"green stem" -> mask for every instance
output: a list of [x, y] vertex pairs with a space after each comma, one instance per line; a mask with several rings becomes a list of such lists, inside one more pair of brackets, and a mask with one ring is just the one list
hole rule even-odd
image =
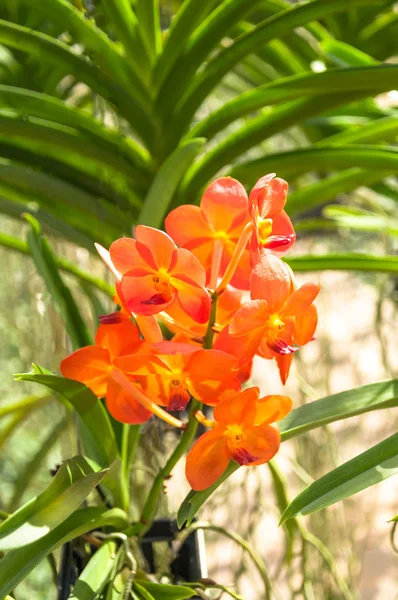
[[123, 510], [128, 511], [130, 500], [130, 472], [133, 459], [139, 440], [141, 429], [141, 425], [133, 425], [123, 424], [121, 448], [121, 474], [120, 479], [122, 506]]
[[179, 442], [163, 468], [158, 473], [155, 478], [141, 515], [140, 521], [133, 525], [126, 533], [129, 536], [139, 536], [143, 535], [150, 525], [154, 518], [156, 511], [159, 497], [162, 490], [164, 481], [169, 477], [176, 464], [185, 453], [193, 440], [199, 423], [193, 415], [202, 405], [196, 400], [192, 400], [187, 428], [184, 431]]
[[212, 303], [209, 321], [206, 333], [204, 337], [203, 347], [206, 349], [211, 349], [212, 347], [214, 335], [213, 326], [216, 321], [216, 317], [218, 298], [218, 296], [214, 291], [211, 296]]

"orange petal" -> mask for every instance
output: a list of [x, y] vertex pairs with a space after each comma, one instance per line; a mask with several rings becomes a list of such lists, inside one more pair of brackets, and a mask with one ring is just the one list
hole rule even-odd
[[235, 443], [230, 445], [230, 457], [241, 465], [254, 466], [262, 464], [271, 460], [278, 450], [280, 445], [280, 433], [276, 426], [266, 424], [262, 425], [244, 428], [245, 439], [236, 447]]
[[218, 427], [207, 432], [198, 439], [191, 449], [187, 457], [186, 464], [186, 476], [189, 483], [194, 490], [199, 491], [209, 487], [218, 480], [228, 466], [229, 458], [227, 451], [227, 441], [223, 434], [224, 432], [224, 427]]
[[266, 243], [264, 248], [267, 249], [279, 257], [283, 256], [291, 249], [295, 242], [296, 236], [292, 223], [285, 211], [282, 211], [274, 215], [272, 219], [272, 233]]
[[73, 353], [61, 361], [60, 368], [61, 372], [64, 377], [78, 381], [88, 386], [97, 397], [104, 397], [106, 393], [108, 378], [108, 374], [111, 364], [110, 354], [107, 349], [97, 346], [86, 346]]
[[250, 409], [252, 405], [255, 405], [259, 397], [260, 391], [258, 387], [251, 387], [237, 393], [229, 396], [218, 403], [214, 410], [214, 419], [225, 426], [239, 424], [244, 420], [245, 413]]
[[151, 315], [152, 316], [146, 316], [136, 315], [136, 321], [140, 331], [145, 340], [146, 340], [150, 343], [155, 343], [163, 341], [163, 335], [160, 327], [155, 317]]
[[137, 424], [147, 422], [153, 415], [153, 413], [145, 408], [134, 399], [116, 382], [112, 379], [110, 379], [108, 386], [106, 397], [106, 403], [109, 413], [119, 422], [131, 424]]
[[180, 248], [174, 254], [172, 263], [170, 266], [169, 273], [172, 278], [179, 278], [195, 285], [201, 286], [205, 286], [206, 282], [206, 274], [205, 270], [193, 253], [186, 249]]
[[232, 276], [230, 284], [234, 287], [240, 290], [250, 290], [250, 276], [252, 269], [250, 258], [250, 253], [249, 249], [245, 249], [243, 253], [233, 276]]
[[121, 355], [134, 353], [140, 342], [139, 332], [136, 325], [128, 319], [123, 319], [120, 323], [102, 324], [98, 327], [95, 340], [97, 345], [108, 349], [112, 359]]
[[129, 312], [144, 316], [153, 315], [165, 310], [174, 302], [176, 295], [175, 290], [170, 287], [168, 292], [163, 294], [156, 290], [153, 275], [135, 276], [133, 271], [128, 271], [123, 277], [120, 284], [121, 296], [123, 300], [123, 304]]
[[264, 330], [269, 314], [267, 300], [254, 300], [246, 302], [236, 313], [231, 322], [229, 327], [229, 331], [232, 336], [239, 336], [247, 334], [258, 329]]
[[227, 325], [231, 320], [237, 311], [242, 305], [242, 292], [238, 290], [228, 286], [225, 290], [219, 297], [217, 308], [217, 324], [222, 325]]
[[251, 296], [252, 300], [259, 299], [267, 300], [270, 313], [278, 312], [282, 307], [293, 290], [293, 282], [290, 271], [284, 263], [278, 258], [270, 254], [264, 254], [258, 261], [254, 267], [251, 276], [250, 284]]
[[316, 331], [318, 317], [317, 316], [317, 310], [315, 305], [311, 304], [306, 310], [296, 315], [295, 320], [295, 332], [294, 341], [300, 346], [304, 345], [311, 341]]
[[282, 419], [291, 411], [293, 403], [290, 397], [281, 395], [268, 395], [257, 400], [244, 415], [243, 424], [258, 426], [260, 425], [273, 423]]
[[205, 288], [186, 282], [179, 278], [173, 276], [170, 281], [175, 289], [177, 290], [177, 299], [184, 312], [196, 322], [202, 324], [207, 323], [210, 317], [211, 305], [211, 299], [209, 293]]
[[196, 246], [199, 243], [203, 242], [212, 237], [212, 231], [201, 210], [198, 206], [188, 205], [182, 205], [171, 211], [166, 218], [165, 223], [165, 228], [168, 234], [179, 246], [184, 247], [188, 244]]
[[103, 261], [109, 269], [113, 272], [117, 279], [118, 280], [120, 280], [122, 275], [120, 271], [118, 271], [112, 261], [110, 254], [110, 252], [104, 248], [104, 247], [97, 243], [94, 244], [98, 253]]
[[213, 346], [216, 349], [221, 350], [235, 357], [238, 361], [239, 367], [243, 366], [253, 358], [257, 351], [262, 338], [263, 333], [262, 329], [259, 328], [239, 337], [233, 336], [229, 332], [229, 325], [222, 330]]
[[140, 376], [147, 376], [151, 374], [161, 374], [170, 373], [170, 369], [166, 363], [159, 357], [153, 354], [135, 354], [122, 356], [114, 360], [115, 367], [129, 374]]
[[293, 353], [285, 355], [279, 355], [275, 356], [278, 367], [281, 380], [284, 386], [287, 381], [294, 355]]
[[142, 225], [138, 225], [135, 229], [135, 237], [138, 243], [150, 250], [154, 262], [153, 266], [157, 269], [155, 270], [162, 269], [168, 270], [172, 261], [174, 252], [177, 248], [172, 239], [167, 234], [160, 230]]
[[143, 260], [136, 247], [136, 241], [131, 238], [121, 238], [112, 243], [109, 251], [112, 262], [115, 268], [122, 274], [133, 268], [141, 268], [148, 271], [148, 265]]
[[304, 311], [311, 305], [317, 296], [320, 290], [320, 284], [308, 282], [304, 284], [299, 288], [293, 292], [284, 308], [283, 307], [282, 315], [295, 315]]
[[274, 176], [274, 174], [269, 174], [259, 179], [251, 191], [249, 197], [249, 202], [250, 204], [258, 207], [258, 213], [261, 218], [269, 218], [280, 212], [284, 207], [286, 202], [288, 190], [288, 185], [286, 181], [280, 178]]
[[235, 228], [239, 223], [248, 219], [248, 201], [246, 191], [240, 182], [230, 177], [223, 177], [214, 181], [207, 187], [201, 200], [200, 205], [205, 217], [213, 230], [216, 232], [227, 232], [231, 229]]
[[192, 395], [196, 398], [208, 404], [212, 405], [218, 401], [220, 396], [225, 390], [229, 389], [233, 390], [240, 389], [240, 384], [236, 377], [237, 373], [237, 363], [235, 358], [219, 350], [199, 350], [191, 355], [187, 363], [185, 371], [187, 375], [187, 385]]

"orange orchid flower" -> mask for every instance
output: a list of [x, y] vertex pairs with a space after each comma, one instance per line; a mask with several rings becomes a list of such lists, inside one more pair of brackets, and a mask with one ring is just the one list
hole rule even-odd
[[206, 277], [204, 270], [195, 256], [186, 249], [179, 249], [168, 235], [159, 230], [144, 226], [138, 225], [135, 230], [135, 239], [123, 238], [115, 241], [110, 247], [110, 258], [116, 270], [122, 274], [121, 282], [117, 286], [118, 293], [129, 312], [139, 315], [153, 315], [165, 310], [177, 300], [184, 311], [194, 320], [199, 323], [206, 323], [209, 319], [211, 303], [210, 296], [204, 286]]
[[295, 233], [290, 219], [284, 209], [286, 202], [288, 190], [288, 185], [286, 181], [280, 178], [276, 177], [274, 172], [259, 179], [251, 191], [249, 197], [249, 211], [251, 215], [254, 227], [254, 234], [252, 237], [251, 248], [252, 262], [254, 264], [263, 250], [282, 256], [287, 253], [295, 242]]
[[95, 340], [96, 345], [83, 347], [62, 360], [60, 368], [64, 377], [84, 383], [99, 398], [105, 397], [107, 407], [110, 413], [116, 420], [126, 423], [142, 423], [150, 419], [153, 413], [145, 408], [123, 389], [111, 376], [114, 360], [120, 356], [143, 350], [148, 344], [140, 339], [137, 327], [128, 319], [123, 319], [119, 322], [113, 322], [113, 324], [101, 324], [98, 328]]
[[[278, 451], [280, 444], [280, 434], [275, 422], [280, 420], [291, 411], [292, 403], [290, 397], [273, 395], [259, 398], [260, 394], [259, 388], [253, 387], [227, 397], [220, 401], [214, 409], [214, 421], [203, 420], [204, 424], [213, 428], [200, 437], [192, 447], [187, 457], [186, 466], [186, 477], [192, 488], [197, 491], [203, 490], [215, 483], [224, 472], [228, 465], [230, 459], [243, 466], [254, 466], [268, 462]], [[202, 420], [199, 414], [197, 420]]]
[[[245, 190], [241, 183], [230, 177], [222, 177], [212, 182], [205, 191], [199, 206], [187, 205], [180, 206], [170, 212], [165, 221], [165, 227], [167, 232], [179, 246], [189, 250], [197, 257], [206, 270], [208, 286], [212, 289], [216, 288], [217, 277], [224, 272], [232, 256], [238, 241], [246, 225], [250, 220], [248, 209], [248, 198]], [[231, 282], [232, 286], [242, 289], [248, 289], [250, 266], [248, 249], [244, 251]]]
[[123, 356], [115, 360], [115, 365], [126, 373], [146, 379], [151, 389], [157, 389], [158, 397], [154, 401], [174, 411], [184, 409], [191, 396], [209, 405], [215, 405], [225, 392], [240, 389], [240, 384], [237, 378], [237, 365], [235, 359], [222, 351], [214, 350], [199, 350], [191, 345], [172, 342], [163, 342], [151, 346], [151, 350], [146, 354], [138, 354]]
[[317, 311], [313, 303], [321, 286], [317, 283], [307, 283], [296, 290], [292, 273], [289, 267], [274, 255], [264, 254], [256, 264], [251, 275], [251, 300], [238, 310], [228, 327], [223, 330], [215, 343], [215, 347], [236, 356], [241, 366], [249, 361], [257, 351], [264, 358], [276, 358], [283, 384], [287, 380], [294, 352], [313, 339], [317, 323]]

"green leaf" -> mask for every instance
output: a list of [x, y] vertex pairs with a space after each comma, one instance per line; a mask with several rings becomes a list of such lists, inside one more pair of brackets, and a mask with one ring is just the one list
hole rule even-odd
[[96, 460], [101, 466], [107, 467], [113, 462], [117, 455], [117, 450], [114, 432], [107, 413], [103, 405], [90, 390], [85, 385], [73, 380], [43, 373], [36, 369], [35, 372], [15, 375], [16, 380], [30, 381], [44, 385], [58, 393], [63, 398], [74, 407], [80, 416], [91, 436], [95, 450]]
[[384, 409], [398, 406], [398, 379], [393, 379], [359, 387], [314, 401], [294, 409], [279, 424], [282, 440], [284, 441], [313, 429], [333, 422], [376, 410]]
[[[346, 10], [347, 5], [345, 0], [330, 0], [326, 3], [322, 0], [314, 0], [314, 1], [286, 10], [271, 17], [260, 23], [248, 32], [238, 37], [233, 44], [222, 50], [210, 61], [205, 69], [188, 83], [188, 77], [184, 82], [186, 89], [186, 93], [175, 108], [175, 112], [178, 120], [183, 120], [186, 125], [212, 89], [217, 86], [224, 76], [247, 55], [255, 52], [273, 39], [290, 35], [291, 31], [298, 27], [315, 19], [321, 18], [328, 14], [341, 10]], [[352, 5], [371, 3], [375, 0], [351, 0]]]
[[[73, 275], [78, 279], [85, 283], [87, 283], [101, 291], [112, 298], [115, 292], [114, 286], [99, 278], [83, 271], [74, 264], [62, 258], [56, 257], [56, 261], [59, 269], [65, 272]], [[25, 254], [30, 254], [29, 248], [26, 242], [15, 237], [0, 233], [0, 245]]]
[[40, 227], [38, 223], [32, 216], [28, 215], [27, 218], [31, 226], [28, 236], [28, 242], [32, 256], [38, 271], [45, 281], [48, 290], [52, 297], [55, 307], [64, 321], [74, 349], [91, 344], [91, 337], [78, 308], [69, 289], [64, 283], [59, 274], [57, 264], [51, 249], [46, 238], [40, 234]]
[[[16, 480], [12, 497], [8, 505], [9, 512], [19, 505], [24, 492], [27, 488], [41, 466], [43, 461], [64, 432], [67, 431], [70, 421], [70, 416], [69, 414], [59, 421], [51, 430], [45, 439], [41, 443], [40, 447], [34, 455], [26, 460], [21, 469]], [[0, 539], [0, 549], [1, 547], [1, 537]]]
[[167, 32], [162, 53], [160, 55], [155, 67], [153, 79], [158, 90], [162, 85], [179, 56], [188, 42], [189, 38], [205, 15], [209, 13], [213, 7], [217, 2], [217, 0], [202, 0], [199, 2], [196, 0], [185, 0], [182, 4], [171, 22], [170, 28]]
[[363, 231], [368, 231], [379, 232], [383, 234], [398, 235], [398, 219], [390, 216], [363, 209], [353, 206], [329, 205], [323, 209], [323, 215], [329, 219], [332, 219], [338, 226], [350, 228]]
[[111, 573], [114, 568], [117, 557], [117, 545], [115, 541], [107, 540], [94, 554], [75, 583], [73, 590], [69, 597], [69, 600], [95, 600], [102, 591], [107, 583]]
[[161, 227], [162, 223], [178, 185], [196, 156], [202, 148], [206, 140], [202, 138], [184, 141], [165, 161], [160, 168], [152, 183], [145, 200], [139, 217], [137, 222], [153, 227]]
[[393, 475], [398, 474], [398, 432], [385, 440], [335, 469], [310, 485], [291, 502], [282, 516], [281, 523], [298, 515], [307, 515], [322, 509], [378, 483]]
[[360, 90], [367, 90], [372, 94], [392, 89], [398, 74], [398, 67], [394, 65], [381, 65], [355, 68], [332, 69], [322, 73], [305, 73], [288, 77], [262, 85], [248, 91], [225, 103], [219, 108], [203, 119], [189, 132], [188, 137], [194, 137], [202, 135], [210, 138], [232, 122], [266, 106], [274, 105], [307, 96], [321, 96], [345, 92], [354, 92]]
[[114, 509], [108, 510], [102, 507], [82, 508], [75, 512], [62, 523], [52, 531], [40, 539], [26, 546], [8, 552], [0, 562], [0, 598], [13, 590], [41, 560], [63, 544], [92, 530], [107, 526], [120, 531], [128, 526], [127, 516], [121, 509]]
[[122, 424], [121, 457], [120, 479], [122, 503], [122, 508], [127, 511], [130, 504], [130, 475], [135, 452], [139, 442], [141, 431], [141, 425], [134, 425]]
[[95, 473], [83, 457], [78, 456], [64, 462], [59, 469], [47, 489], [15, 512], [0, 525], [0, 551], [8, 550], [28, 545], [42, 538], [68, 518], [81, 504], [105, 475], [106, 469]]
[[320, 46], [324, 53], [339, 66], [361, 66], [378, 64], [379, 62], [371, 56], [349, 44], [332, 38], [321, 41]]
[[137, 579], [134, 583], [139, 591], [143, 589], [148, 592], [156, 600], [183, 600], [191, 597], [195, 595], [195, 591], [191, 588], [186, 586], [179, 586], [163, 584], [159, 584]]
[[73, 75], [107, 100], [114, 103], [129, 122], [134, 130], [145, 140], [151, 139], [153, 132], [153, 124], [146, 112], [137, 104], [136, 99], [129, 94], [127, 89], [103, 73], [92, 63], [85, 58], [72, 51], [67, 44], [42, 33], [14, 23], [0, 20], [0, 43], [35, 56], [40, 56], [41, 60], [57, 67], [61, 67], [65, 74]]
[[377, 272], [381, 272], [398, 273], [398, 256], [379, 256], [349, 253], [345, 254], [311, 255], [291, 258], [283, 258], [289, 264], [293, 270], [299, 272], [331, 270], [347, 270]]
[[142, 37], [152, 64], [161, 50], [162, 40], [162, 35], [160, 23], [159, 0], [136, 0], [136, 12]]
[[257, 180], [263, 173], [276, 172], [282, 177], [289, 179], [311, 171], [321, 170], [344, 169], [351, 167], [359, 167], [369, 169], [376, 169], [395, 172], [398, 168], [398, 152], [392, 148], [382, 148], [378, 146], [364, 145], [352, 145], [343, 148], [322, 146], [314, 148], [296, 150], [268, 155], [252, 161], [243, 162], [232, 169], [229, 174], [241, 181], [251, 183]]
[[202, 491], [196, 492], [193, 490], [190, 491], [182, 503], [177, 514], [177, 524], [180, 529], [185, 523], [188, 527], [192, 522], [197, 512], [206, 501], [223, 482], [239, 468], [238, 464], [232, 461], [231, 460], [226, 470], [220, 478], [210, 487]]
[[21, 410], [29, 410], [34, 407], [35, 408], [40, 406], [48, 401], [53, 398], [53, 394], [43, 393], [44, 394], [30, 395], [11, 403], [5, 404], [0, 405], [0, 418], [7, 416], [12, 413]]

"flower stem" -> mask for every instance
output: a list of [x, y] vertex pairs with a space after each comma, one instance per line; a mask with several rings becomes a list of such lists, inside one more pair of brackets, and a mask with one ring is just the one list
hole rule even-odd
[[218, 296], [216, 292], [213, 292], [212, 297], [211, 295], [212, 304], [209, 321], [206, 333], [204, 337], [203, 344], [203, 349], [211, 349], [213, 344], [214, 332], [213, 327], [215, 323], [216, 319], [217, 306], [218, 300]]
[[227, 267], [223, 277], [221, 281], [216, 290], [216, 292], [219, 296], [225, 289], [231, 280], [235, 272], [239, 262], [247, 245], [247, 244], [250, 239], [253, 232], [253, 225], [250, 221], [244, 228], [238, 241], [232, 256], [230, 262]]
[[162, 490], [164, 481], [169, 478], [172, 471], [179, 460], [183, 456], [193, 440], [199, 423], [195, 418], [194, 414], [200, 407], [200, 403], [196, 400], [192, 399], [188, 424], [179, 442], [163, 468], [159, 471], [155, 478], [141, 515], [140, 521], [135, 524], [126, 532], [128, 536], [142, 536], [149, 527], [155, 516], [159, 496]]

